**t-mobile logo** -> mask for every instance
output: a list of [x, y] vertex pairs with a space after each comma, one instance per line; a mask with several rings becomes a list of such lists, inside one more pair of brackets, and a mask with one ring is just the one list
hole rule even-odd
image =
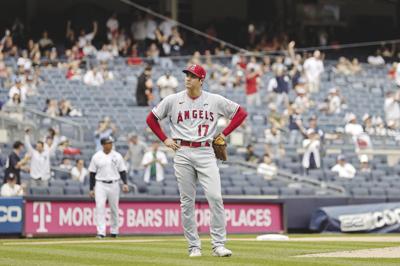
[[33, 222], [35, 223], [39, 223], [39, 228], [35, 231], [38, 233], [45, 233], [49, 231], [47, 229], [45, 224], [51, 222], [51, 203], [49, 202], [34, 202], [33, 205]]

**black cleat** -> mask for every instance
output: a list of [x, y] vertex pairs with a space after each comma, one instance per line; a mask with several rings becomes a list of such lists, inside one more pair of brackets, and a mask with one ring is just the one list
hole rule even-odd
[[95, 237], [98, 239], [103, 239], [106, 237], [103, 235], [99, 234]]
[[111, 234], [111, 238], [117, 238], [118, 235], [116, 234]]

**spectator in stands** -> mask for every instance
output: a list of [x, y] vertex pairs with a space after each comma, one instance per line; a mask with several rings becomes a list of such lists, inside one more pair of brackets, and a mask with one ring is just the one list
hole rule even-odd
[[152, 70], [151, 66], [146, 66], [144, 70], [140, 76], [139, 75], [137, 84], [136, 93], [136, 101], [139, 107], [140, 106], [148, 106], [149, 104], [149, 96], [151, 100], [153, 83], [151, 79], [152, 71]]
[[117, 14], [115, 13], [113, 13], [111, 17], [107, 20], [106, 24], [107, 32], [107, 39], [110, 41], [117, 36], [118, 32], [119, 24], [119, 22], [117, 18]]
[[336, 73], [347, 75], [349, 75], [351, 74], [351, 70], [350, 68], [351, 64], [349, 60], [347, 58], [343, 57], [339, 57], [338, 62], [335, 69]]
[[176, 93], [176, 90], [178, 86], [178, 82], [177, 78], [171, 75], [170, 71], [167, 71], [164, 75], [159, 78], [156, 83], [160, 91], [159, 95], [160, 93], [161, 100], [171, 94]]
[[37, 185], [48, 186], [48, 181], [51, 177], [50, 166], [50, 157], [54, 154], [59, 142], [59, 139], [57, 135], [52, 145], [49, 149], [45, 149], [43, 141], [37, 141], [35, 149], [32, 147], [30, 138], [31, 130], [27, 128], [25, 136], [25, 146], [31, 158], [30, 170], [30, 174], [33, 182]]
[[64, 43], [65, 49], [71, 49], [75, 44], [77, 40], [76, 39], [75, 31], [72, 29], [71, 25], [71, 21], [69, 20], [68, 19], [67, 24], [65, 37], [65, 41]]
[[320, 77], [321, 75], [324, 71], [324, 66], [321, 57], [321, 52], [317, 50], [313, 52], [313, 56], [305, 60], [303, 65], [305, 76], [307, 81], [308, 91], [311, 93], [317, 92], [319, 91], [320, 81]]
[[269, 154], [265, 153], [263, 157], [263, 162], [260, 163], [257, 168], [257, 174], [263, 175], [265, 180], [270, 180], [274, 178], [277, 174], [278, 169], [276, 165], [273, 162]]
[[245, 161], [251, 163], [258, 163], [259, 161], [259, 157], [255, 154], [254, 150], [254, 146], [252, 144], [248, 144], [250, 145], [247, 145], [245, 155]]
[[[10, 175], [8, 174], [13, 174], [13, 175], [16, 179], [16, 184], [21, 184], [20, 173], [21, 170], [27, 171], [30, 169], [26, 166], [29, 160], [29, 157], [27, 153], [21, 161], [20, 155], [21, 156], [24, 149], [24, 145], [21, 141], [16, 141], [13, 145], [13, 150], [8, 157], [5, 165], [5, 169], [4, 176], [6, 177]], [[4, 178], [3, 183], [6, 183], [6, 178]]]
[[146, 183], [150, 183], [150, 181], [155, 179], [158, 182], [162, 182], [164, 179], [164, 169], [168, 162], [167, 159], [166, 154], [162, 151], [159, 150], [159, 143], [158, 141], [154, 141], [150, 150], [144, 154], [141, 164], [145, 169], [144, 178], [144, 182]]
[[267, 144], [267, 148], [269, 151], [269, 153], [273, 159], [280, 159], [283, 154], [282, 144], [281, 137], [281, 132], [276, 127], [272, 126], [270, 129], [266, 129], [265, 132], [265, 143]]
[[267, 115], [268, 123], [269, 123], [274, 127], [279, 130], [283, 129], [283, 128], [285, 125], [285, 120], [282, 114], [280, 114], [282, 113], [277, 111], [277, 107], [274, 103], [270, 103], [268, 106], [268, 107], [270, 111], [268, 117]]
[[281, 67], [276, 69], [274, 78], [270, 79], [267, 89], [268, 93], [273, 93], [275, 99], [275, 103], [278, 108], [283, 105], [285, 107], [288, 105], [289, 101], [288, 95], [290, 87], [290, 80], [289, 76], [285, 73], [284, 72], [284, 68]]
[[156, 41], [156, 37], [155, 32], [157, 28], [157, 24], [152, 14], [146, 13], [145, 18], [145, 22], [146, 40], [146, 46], [150, 46], [150, 45], [155, 43]]
[[131, 28], [131, 32], [134, 39], [137, 44], [137, 48], [140, 56], [144, 54], [146, 43], [145, 45], [146, 33], [146, 22], [141, 14], [138, 12], [135, 16], [134, 22], [132, 23]]
[[307, 133], [307, 138], [303, 140], [303, 144], [304, 152], [303, 156], [302, 165], [304, 169], [306, 174], [308, 174], [310, 169], [317, 169], [321, 167], [321, 163], [320, 150], [321, 146], [320, 139], [320, 135], [313, 128], [309, 128], [306, 133]]
[[70, 159], [68, 158], [63, 158], [61, 164], [60, 163], [59, 168], [70, 171], [72, 168], [73, 167]]
[[300, 113], [303, 113], [307, 111], [312, 105], [312, 103], [308, 96], [305, 89], [300, 87], [296, 89], [297, 95], [294, 101], [294, 105], [299, 109]]
[[380, 49], [378, 49], [375, 53], [375, 55], [368, 56], [367, 61], [369, 64], [377, 66], [384, 65], [385, 63], [385, 61], [383, 57], [382, 58], [382, 53]]
[[111, 120], [110, 117], [104, 117], [99, 123], [97, 128], [95, 132], [95, 137], [96, 149], [97, 151], [103, 148], [100, 142], [101, 139], [104, 138], [111, 137], [109, 136], [115, 137], [115, 135], [117, 131], [117, 129], [115, 125]]
[[289, 125], [288, 125], [290, 133], [289, 138], [289, 144], [294, 145], [300, 143], [301, 140], [302, 142], [302, 132], [304, 132], [304, 130], [301, 113], [301, 109], [292, 104], [292, 106], [288, 109], [289, 119]]
[[16, 93], [15, 93], [12, 98], [11, 98], [6, 102], [5, 107], [12, 109], [19, 108], [17, 107], [22, 107], [24, 105], [21, 101], [21, 95]]
[[369, 161], [368, 156], [364, 154], [359, 157], [360, 161], [360, 168], [359, 172], [362, 173], [369, 173], [371, 172], [371, 168], [368, 161]]
[[138, 170], [142, 168], [141, 162], [143, 157], [146, 152], [147, 148], [147, 146], [144, 142], [140, 140], [137, 134], [138, 133], [132, 133], [129, 138], [128, 145], [128, 150], [124, 158], [125, 160], [129, 162], [129, 173], [130, 175], [139, 173], [138, 172]]
[[181, 36], [179, 32], [177, 26], [173, 27], [171, 31], [171, 35], [169, 37], [165, 37], [167, 38], [167, 42], [170, 47], [170, 56], [179, 56], [181, 55], [181, 51], [184, 44], [184, 41]]
[[38, 43], [42, 52], [49, 51], [54, 45], [53, 40], [48, 37], [48, 33], [45, 29], [42, 34], [42, 38], [38, 41]]
[[337, 164], [331, 168], [331, 171], [337, 173], [339, 177], [346, 178], [352, 178], [354, 177], [356, 173], [356, 168], [355, 170], [354, 166], [349, 163], [346, 162], [346, 157], [343, 155], [339, 155], [337, 159]]
[[398, 127], [400, 126], [400, 107], [399, 103], [400, 99], [400, 94], [399, 92], [393, 93], [395, 92], [387, 92], [385, 98], [384, 107], [386, 123], [389, 121], [393, 121], [395, 122], [395, 126]]
[[362, 117], [363, 123], [363, 128], [364, 132], [365, 132], [370, 135], [375, 135], [376, 133], [375, 129], [372, 122], [372, 117], [368, 114], [364, 114], [363, 119]]
[[81, 75], [81, 69], [79, 67], [79, 61], [74, 61], [69, 64], [68, 69], [66, 75], [66, 79], [71, 80], [81, 80], [82, 76]]
[[317, 116], [313, 115], [309, 118], [309, 129], [312, 129], [318, 134], [321, 141], [325, 138], [325, 132], [321, 129], [319, 128], [318, 124], [318, 120]]
[[110, 70], [109, 69], [107, 64], [106, 63], [102, 63], [100, 66], [100, 72], [103, 77], [103, 78], [105, 81], [109, 80], [113, 80], [114, 78], [114, 73]]
[[342, 108], [342, 100], [339, 94], [339, 90], [336, 88], [332, 88], [329, 90], [328, 101], [328, 113], [331, 114], [338, 114], [341, 112]]
[[46, 99], [46, 106], [44, 110], [44, 111], [47, 115], [51, 117], [55, 117], [59, 116], [59, 110], [57, 100], [53, 99]]
[[99, 62], [106, 62], [112, 60], [114, 57], [111, 51], [110, 50], [108, 45], [104, 44], [103, 45], [101, 49], [101, 50], [96, 53], [96, 57]]
[[19, 94], [21, 99], [21, 102], [25, 102], [27, 93], [27, 89], [24, 85], [21, 78], [19, 77], [18, 76], [15, 80], [15, 84], [14, 86], [10, 88], [9, 93], [9, 98], [12, 99], [14, 95], [15, 94]]
[[355, 114], [351, 113], [350, 113], [347, 118], [347, 123], [345, 126], [345, 133], [350, 135], [354, 137], [359, 135], [364, 132], [364, 131], [361, 125], [357, 123], [357, 118]]
[[260, 96], [258, 91], [258, 87], [260, 80], [259, 78], [261, 73], [252, 67], [246, 75], [246, 101], [247, 107], [253, 106], [252, 107], [256, 106], [256, 107], [261, 105], [261, 103]]
[[23, 191], [23, 187], [18, 184], [17, 183], [16, 176], [12, 173], [8, 173], [10, 174], [6, 175], [6, 183], [2, 185], [1, 190], [1, 197], [10, 197], [23, 196], [24, 192]]
[[146, 56], [148, 60], [149, 63], [153, 65], [153, 64], [157, 64], [159, 63], [160, 51], [156, 44], [155, 43], [151, 43], [148, 48], [146, 52]]
[[171, 14], [172, 13], [168, 12], [164, 16], [168, 18], [164, 20], [160, 23], [159, 27], [163, 34], [167, 39], [172, 35], [173, 29], [177, 27], [177, 22], [173, 20], [172, 19]]
[[85, 183], [86, 177], [87, 177], [89, 173], [87, 169], [84, 166], [84, 160], [82, 159], [77, 159], [76, 161], [76, 165], [72, 168], [70, 173], [72, 178], [72, 180], [76, 180], [82, 183]]
[[86, 85], [93, 86], [99, 86], [103, 85], [104, 81], [104, 79], [102, 75], [95, 66], [93, 68], [88, 70], [85, 75], [84, 74], [83, 80]]
[[97, 21], [94, 21], [93, 24], [93, 28], [91, 33], [86, 34], [85, 30], [83, 29], [80, 30], [80, 35], [78, 38], [78, 45], [81, 49], [87, 45], [89, 43], [90, 45], [92, 41], [95, 37], [97, 33], [98, 29], [98, 25]]
[[355, 75], [361, 73], [363, 69], [362, 68], [362, 67], [357, 58], [353, 58], [350, 65], [350, 70], [353, 75]]

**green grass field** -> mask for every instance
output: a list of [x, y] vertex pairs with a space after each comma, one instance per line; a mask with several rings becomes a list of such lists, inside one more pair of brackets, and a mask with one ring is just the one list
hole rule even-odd
[[[146, 236], [124, 237], [113, 239], [97, 240], [93, 238], [58, 238], [36, 239], [6, 239], [0, 240], [0, 265], [36, 265], [40, 266], [83, 265], [104, 265], [108, 266], [119, 265], [188, 265], [192, 266], [201, 265], [313, 265], [357, 265], [361, 266], [372, 265], [400, 265], [400, 259], [366, 259], [344, 258], [299, 258], [294, 256], [305, 254], [362, 249], [400, 246], [400, 242], [363, 242], [359, 241], [353, 242], [327, 241], [304, 242], [278, 241], [253, 241], [245, 239], [255, 239], [255, 235], [228, 235], [232, 239], [227, 245], [234, 253], [232, 257], [224, 258], [212, 257], [209, 239], [205, 236], [202, 237], [203, 246], [202, 250], [203, 256], [196, 258], [189, 258], [186, 249], [186, 243], [181, 236], [162, 236], [152, 237]], [[309, 237], [311, 235], [291, 235], [290, 238]]]

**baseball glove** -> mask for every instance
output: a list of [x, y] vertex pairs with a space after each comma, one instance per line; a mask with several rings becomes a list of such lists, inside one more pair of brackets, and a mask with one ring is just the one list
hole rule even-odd
[[227, 145], [224, 137], [220, 134], [213, 140], [212, 145], [216, 158], [222, 160], [222, 161], [226, 161], [227, 159], [227, 152], [226, 147]]

